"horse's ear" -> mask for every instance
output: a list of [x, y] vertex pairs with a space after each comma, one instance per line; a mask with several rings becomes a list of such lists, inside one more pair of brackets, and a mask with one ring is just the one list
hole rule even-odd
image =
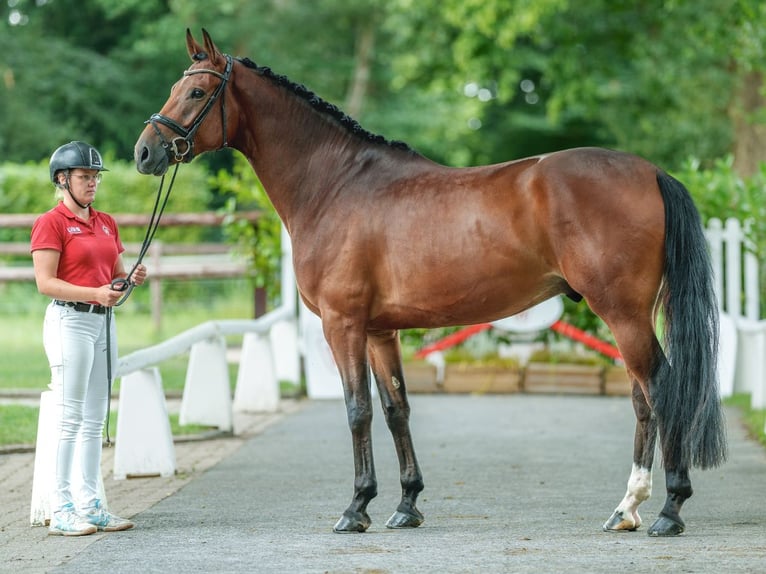
[[204, 41], [205, 49], [213, 65], [217, 64], [222, 55], [216, 46], [206, 29], [202, 28], [203, 37]]
[[187, 28], [186, 35], [187, 52], [192, 60], [194, 61], [196, 60], [195, 55], [201, 52], [203, 52], [203, 48], [199, 45], [193, 37], [191, 32], [189, 28]]

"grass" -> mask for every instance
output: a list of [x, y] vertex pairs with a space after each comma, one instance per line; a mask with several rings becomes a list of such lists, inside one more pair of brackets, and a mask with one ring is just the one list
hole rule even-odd
[[[30, 406], [18, 405], [0, 405], [0, 414], [4, 423], [0, 427], [0, 446], [15, 445], [31, 445], [36, 443], [39, 408]], [[177, 413], [170, 413], [169, 418], [172, 436], [186, 436], [210, 431], [211, 427], [196, 425], [179, 425]], [[111, 412], [109, 420], [110, 435], [113, 439], [117, 426], [117, 413]]]
[[724, 404], [736, 407], [742, 412], [743, 421], [748, 431], [748, 435], [766, 448], [766, 409], [753, 409], [750, 407], [751, 403], [751, 398], [749, 394], [737, 394], [726, 399]]
[[30, 444], [34, 443], [36, 437], [38, 417], [38, 408], [21, 405], [10, 404], [8, 405], [0, 405], [0, 418], [3, 422], [0, 426], [0, 445], [7, 445]]

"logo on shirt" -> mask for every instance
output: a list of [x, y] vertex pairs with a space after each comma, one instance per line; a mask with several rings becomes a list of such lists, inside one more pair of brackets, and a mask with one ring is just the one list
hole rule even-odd
[[82, 233], [81, 227], [77, 226], [70, 226], [68, 227], [67, 228], [67, 232], [71, 234], [78, 234]]
[[103, 231], [105, 235], [109, 236], [110, 235], [110, 231], [108, 227], [105, 225], [102, 226], [102, 231]]

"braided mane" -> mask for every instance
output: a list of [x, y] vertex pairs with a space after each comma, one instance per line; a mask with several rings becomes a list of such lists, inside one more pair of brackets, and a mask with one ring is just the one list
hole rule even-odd
[[374, 134], [366, 130], [355, 120], [346, 114], [336, 106], [327, 102], [308, 89], [303, 85], [295, 83], [285, 76], [276, 74], [268, 67], [258, 65], [248, 58], [236, 58], [240, 62], [260, 75], [269, 79], [278, 85], [287, 89], [305, 101], [314, 109], [333, 118], [351, 133], [371, 143], [382, 144], [396, 149], [413, 152], [412, 148], [404, 142], [396, 140], [388, 140], [380, 135]]

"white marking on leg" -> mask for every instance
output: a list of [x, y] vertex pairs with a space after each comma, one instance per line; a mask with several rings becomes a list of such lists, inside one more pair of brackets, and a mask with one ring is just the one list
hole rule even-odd
[[627, 492], [615, 511], [616, 514], [620, 514], [623, 518], [623, 522], [619, 525], [618, 529], [633, 529], [638, 528], [641, 524], [641, 519], [637, 511], [638, 506], [643, 502], [650, 498], [652, 489], [652, 470], [633, 464], [631, 474], [629, 478]]

